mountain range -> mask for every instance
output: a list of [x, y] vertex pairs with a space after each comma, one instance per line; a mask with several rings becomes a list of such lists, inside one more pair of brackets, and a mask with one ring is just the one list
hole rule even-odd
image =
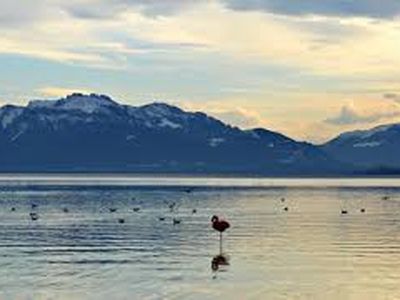
[[360, 131], [345, 133], [323, 145], [315, 145], [297, 141], [279, 133], [260, 128], [245, 130], [231, 126], [201, 112], [187, 112], [175, 106], [157, 102], [141, 106], [121, 105], [105, 95], [75, 93], [57, 100], [34, 100], [23, 106], [6, 105], [0, 108], [0, 172], [111, 172], [213, 174], [244, 174], [265, 176], [358, 174], [372, 170], [400, 169], [400, 158], [397, 154], [400, 144], [400, 125], [396, 124], [383, 126], [367, 131]]

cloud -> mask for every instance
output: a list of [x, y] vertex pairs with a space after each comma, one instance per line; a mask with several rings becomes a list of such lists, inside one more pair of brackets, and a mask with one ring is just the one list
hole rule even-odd
[[181, 102], [177, 104], [187, 110], [192, 111], [200, 111], [205, 112], [210, 115], [228, 124], [242, 128], [247, 128], [262, 127], [266, 124], [263, 124], [263, 118], [260, 113], [253, 109], [249, 107], [239, 106], [234, 98], [232, 101], [227, 101], [226, 100], [218, 102], [216, 101], [212, 101], [199, 103], [189, 102]]
[[251, 128], [260, 126], [261, 121], [259, 116], [253, 112], [248, 111], [243, 109], [238, 109], [234, 110], [230, 110], [217, 112], [209, 112], [213, 115], [219, 119], [220, 119], [230, 124], [243, 128]]
[[124, 13], [131, 11], [141, 12], [143, 14], [150, 17], [166, 16], [174, 14], [191, 7], [206, 0], [170, 0], [166, 1], [154, 0], [75, 0], [75, 2], [70, 3], [65, 6], [68, 12], [74, 17], [86, 19], [104, 19], [115, 18]]
[[[32, 5], [32, 1], [16, 1], [6, 0], [0, 2], [0, 18], [10, 26], [0, 26], [0, 53], [15, 54], [94, 67], [125, 68], [130, 60], [140, 57], [145, 57], [149, 60], [159, 60], [161, 64], [180, 61], [188, 57], [195, 63], [209, 55], [217, 54], [223, 59], [234, 62], [245, 61], [267, 67], [272, 64], [317, 74], [351, 76], [358, 74], [366, 75], [373, 74], [398, 75], [400, 68], [398, 57], [398, 41], [400, 37], [400, 30], [397, 22], [389, 21], [374, 23], [367, 20], [352, 18], [344, 20], [336, 17], [302, 17], [292, 16], [286, 17], [261, 13], [256, 10], [230, 10], [223, 6], [225, 2], [201, 0], [173, 0], [167, 1], [147, 0], [71, 0], [67, 2], [60, 0], [41, 0]], [[250, 8], [265, 2], [242, 1], [235, 4], [246, 3]], [[25, 27], [11, 26], [13, 22], [21, 22]]]
[[397, 110], [378, 112], [367, 114], [362, 114], [356, 111], [352, 105], [346, 105], [341, 108], [340, 112], [337, 116], [330, 118], [326, 119], [324, 122], [328, 124], [335, 125], [348, 125], [357, 124], [372, 123], [380, 121], [384, 119], [392, 118], [400, 116], [400, 110], [396, 109]]
[[88, 89], [76, 88], [72, 88], [54, 87], [44, 87], [36, 90], [36, 92], [40, 94], [40, 96], [47, 97], [63, 97], [67, 95], [69, 95], [73, 93], [77, 93], [90, 94], [90, 92]]
[[253, 10], [264, 11], [270, 13], [289, 15], [311, 15], [334, 16], [355, 17], [384, 18], [392, 18], [400, 14], [400, 2], [397, 0], [319, 0], [262, 0], [249, 0], [245, 1], [241, 0], [224, 0], [227, 6], [232, 9], [239, 10]]
[[395, 103], [399, 103], [400, 105], [400, 94], [394, 93], [387, 93], [383, 95], [384, 98], [395, 102]]
[[0, 23], [1, 27], [7, 27], [9, 28], [22, 25], [28, 24], [39, 18], [44, 16], [46, 11], [46, 0], [42, 1], [36, 1], [24, 0], [20, 1], [8, 0], [2, 0], [0, 4]]

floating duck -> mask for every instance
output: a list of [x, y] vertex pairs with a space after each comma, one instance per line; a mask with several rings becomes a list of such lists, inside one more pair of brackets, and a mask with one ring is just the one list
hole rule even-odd
[[176, 218], [173, 218], [173, 225], [177, 225], [181, 223], [181, 220]]
[[30, 215], [31, 220], [34, 221], [35, 221], [39, 219], [39, 215], [37, 213], [33, 212], [31, 212]]

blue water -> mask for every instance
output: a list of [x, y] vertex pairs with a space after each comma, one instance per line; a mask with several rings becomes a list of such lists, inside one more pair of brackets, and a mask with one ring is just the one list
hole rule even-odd
[[[0, 299], [247, 299], [400, 299], [400, 179], [253, 179], [136, 177], [116, 176], [7, 176], [0, 176]], [[211, 262], [219, 253], [219, 235], [210, 227], [210, 217], [215, 214], [225, 217], [233, 225], [224, 235], [223, 252], [229, 263], [213, 270]], [[31, 221], [30, 212], [36, 212], [40, 219]], [[173, 212], [167, 206], [174, 202], [176, 206]], [[180, 224], [173, 225], [173, 218], [181, 220]], [[341, 214], [341, 210], [347, 210], [348, 214]]]

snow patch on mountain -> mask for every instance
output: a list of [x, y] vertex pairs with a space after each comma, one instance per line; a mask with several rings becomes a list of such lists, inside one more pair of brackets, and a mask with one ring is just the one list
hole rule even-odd
[[60, 110], [77, 110], [86, 113], [90, 114], [105, 108], [113, 106], [118, 106], [118, 104], [112, 100], [107, 96], [94, 94], [86, 95], [77, 93], [66, 97], [59, 100], [50, 100], [46, 101], [40, 100], [36, 100], [29, 102], [28, 107], [31, 108], [42, 108]]
[[14, 108], [10, 108], [4, 111], [1, 111], [0, 114], [1, 124], [3, 128], [3, 129], [7, 128], [11, 123], [23, 113], [23, 108], [16, 107]]
[[253, 130], [250, 130], [246, 132], [253, 138], [256, 139], [260, 139], [260, 135]]
[[367, 130], [358, 130], [344, 133], [340, 135], [339, 134], [339, 138], [344, 139], [353, 139], [351, 138], [366, 139], [370, 138], [373, 136], [378, 133], [384, 132], [396, 125], [398, 124], [390, 124], [388, 125], [383, 125]]
[[29, 102], [28, 107], [31, 108], [45, 108], [49, 109], [54, 108], [54, 107], [59, 100], [33, 100]]
[[126, 138], [127, 141], [136, 140], [137, 137], [135, 135], [131, 134], [129, 135], [127, 135]]
[[182, 125], [173, 122], [168, 119], [164, 118], [163, 117], [158, 125], [160, 127], [168, 127], [173, 129], [177, 129], [182, 128]]
[[210, 147], [217, 147], [221, 144], [225, 142], [225, 139], [223, 138], [211, 138], [210, 140], [209, 138], [209, 143]]
[[368, 147], [370, 148], [377, 147], [382, 145], [382, 142], [374, 141], [371, 142], [359, 143], [354, 144], [353, 147], [356, 148], [368, 148]]

